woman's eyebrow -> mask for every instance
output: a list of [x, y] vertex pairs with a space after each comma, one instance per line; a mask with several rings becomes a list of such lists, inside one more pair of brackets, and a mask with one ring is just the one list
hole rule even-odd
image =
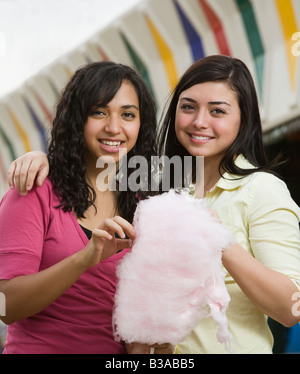
[[[125, 104], [127, 105], [122, 105], [121, 108], [124, 109], [129, 109], [134, 108], [138, 111], [139, 111], [139, 107], [135, 106], [137, 105], [131, 104]], [[100, 105], [95, 105], [94, 108], [96, 109], [103, 108], [107, 108], [109, 107], [109, 103], [105, 105], [98, 104]]]
[[232, 105], [227, 102], [223, 101], [214, 101], [207, 103], [210, 105], [220, 105], [224, 104], [225, 105], [230, 106]]
[[139, 109], [136, 105], [132, 104], [127, 104], [129, 105], [123, 105], [122, 108], [124, 109], [128, 109], [135, 108], [138, 112]]
[[180, 98], [180, 101], [186, 101], [194, 103], [198, 102], [197, 101], [188, 97], [187, 97]]
[[[232, 105], [225, 101], [221, 101], [221, 100], [219, 101], [212, 101], [207, 103], [210, 105], [219, 105], [223, 104], [225, 105], [230, 106]], [[197, 103], [197, 101], [191, 98], [187, 97], [184, 97], [179, 100], [181, 101], [187, 101], [193, 103]]]

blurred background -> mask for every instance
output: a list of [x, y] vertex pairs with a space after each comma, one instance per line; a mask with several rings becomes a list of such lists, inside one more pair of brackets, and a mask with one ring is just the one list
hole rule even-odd
[[[103, 60], [111, 60], [127, 64], [139, 71], [150, 88], [157, 105], [159, 117], [170, 92], [186, 68], [196, 60], [211, 54], [224, 54], [242, 59], [248, 66], [254, 78], [259, 98], [263, 126], [265, 147], [271, 157], [281, 152], [287, 161], [278, 171], [286, 182], [295, 201], [300, 205], [300, 25], [300, 0], [0, 0], [0, 199], [7, 190], [7, 171], [12, 160], [31, 150], [46, 150], [55, 105], [65, 84], [77, 68], [89, 62]], [[300, 335], [299, 324], [289, 330], [270, 320], [275, 337], [274, 353], [300, 353]], [[0, 325], [0, 348], [5, 335], [5, 326]]]

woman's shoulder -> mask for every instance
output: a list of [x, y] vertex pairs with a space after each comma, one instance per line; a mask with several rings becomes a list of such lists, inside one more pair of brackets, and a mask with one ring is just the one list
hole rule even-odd
[[275, 175], [270, 172], [263, 172], [257, 171], [251, 175], [248, 181], [250, 187], [252, 191], [253, 200], [253, 204], [257, 207], [261, 206], [265, 208], [269, 207], [271, 209], [275, 210], [280, 209], [284, 209], [289, 210], [295, 214], [299, 220], [300, 216], [300, 209], [293, 199], [289, 190], [285, 182], [279, 177]]
[[250, 175], [249, 178], [248, 182], [252, 183], [254, 187], [259, 188], [259, 189], [271, 192], [272, 191], [288, 191], [288, 188], [285, 182], [278, 176], [272, 172], [264, 171], [256, 171]]
[[35, 184], [34, 184], [32, 188], [27, 194], [26, 196], [29, 198], [36, 198], [33, 196], [37, 196], [37, 198], [42, 199], [48, 200], [49, 199], [53, 199], [53, 196], [55, 196], [55, 192], [51, 181], [49, 177], [47, 177], [44, 181], [41, 187]]
[[236, 162], [237, 166], [242, 169], [246, 169], [250, 170], [253, 169], [253, 171], [244, 177], [244, 180], [251, 189], [251, 186], [256, 187], [258, 184], [262, 189], [263, 187], [268, 190], [271, 186], [276, 189], [276, 188], [283, 189], [287, 189], [286, 183], [275, 173], [271, 170], [262, 171], [260, 170], [256, 170], [257, 168], [250, 163], [247, 159], [240, 155]]
[[251, 174], [251, 178], [249, 179], [253, 179], [253, 182], [259, 183], [263, 182], [268, 184], [271, 183], [271, 184], [276, 183], [274, 184], [284, 187], [282, 186], [286, 186], [286, 184], [281, 178], [271, 171], [256, 171]]
[[50, 206], [52, 201], [57, 198], [50, 179], [47, 177], [43, 183], [41, 187], [34, 184], [31, 190], [27, 192], [27, 194], [23, 196], [20, 195], [16, 187], [13, 189], [8, 191], [3, 197], [0, 205], [7, 205], [18, 204], [18, 206], [31, 206], [33, 210], [37, 204], [47, 205]]

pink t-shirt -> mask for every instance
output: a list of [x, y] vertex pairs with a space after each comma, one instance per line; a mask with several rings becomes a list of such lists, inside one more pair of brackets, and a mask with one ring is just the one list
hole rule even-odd
[[[92, 353], [119, 354], [126, 353], [123, 344], [114, 340], [112, 330], [112, 314], [116, 284], [115, 268], [118, 262], [128, 250], [123, 251], [101, 262], [96, 266], [83, 273], [80, 277], [67, 291], [48, 307], [36, 315], [19, 321], [8, 326], [8, 333], [4, 353], [40, 353], [85, 354]], [[60, 203], [48, 178], [40, 188], [36, 187], [25, 196], [19, 196], [16, 190], [10, 191], [4, 196], [0, 204], [0, 279], [9, 279], [19, 276], [38, 272], [49, 267], [80, 250], [88, 244], [88, 239], [78, 223], [74, 214], [54, 207]]]

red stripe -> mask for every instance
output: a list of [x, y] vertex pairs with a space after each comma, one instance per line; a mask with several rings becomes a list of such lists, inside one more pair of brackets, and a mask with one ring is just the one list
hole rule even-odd
[[53, 119], [53, 117], [50, 111], [44, 102], [34, 89], [31, 86], [30, 88], [32, 92], [39, 104], [43, 111], [46, 116], [47, 121], [51, 122], [50, 123], [50, 125], [52, 125]]
[[231, 54], [228, 42], [224, 31], [223, 26], [219, 18], [213, 10], [206, 1], [207, 0], [198, 0], [203, 9], [203, 10], [212, 29], [221, 54], [231, 56]]
[[110, 60], [109, 58], [101, 47], [97, 46], [99, 52], [101, 56], [105, 61], [109, 61]]

